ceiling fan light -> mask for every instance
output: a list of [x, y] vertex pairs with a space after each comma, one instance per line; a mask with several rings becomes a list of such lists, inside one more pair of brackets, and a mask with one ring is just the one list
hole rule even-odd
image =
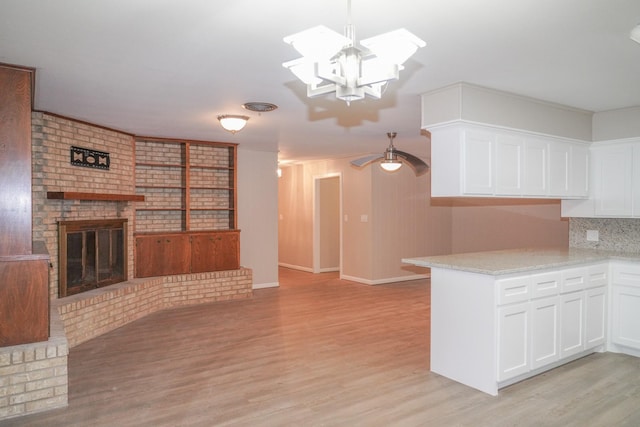
[[381, 161], [380, 165], [382, 169], [388, 172], [393, 172], [399, 169], [402, 165], [402, 163], [398, 160], [388, 160], [386, 159]]
[[249, 116], [239, 115], [220, 115], [217, 117], [222, 127], [233, 134], [243, 129], [249, 120]]

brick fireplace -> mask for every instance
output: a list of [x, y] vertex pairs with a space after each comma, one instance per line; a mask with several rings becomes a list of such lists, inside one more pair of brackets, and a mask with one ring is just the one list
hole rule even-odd
[[108, 219], [104, 220], [58, 221], [59, 261], [59, 277], [58, 296], [63, 297], [125, 281], [127, 277], [127, 265], [126, 261], [128, 250], [127, 237], [127, 219]]
[[[11, 384], [4, 399], [0, 397], [0, 420], [65, 406], [68, 398], [67, 357], [69, 348], [159, 310], [182, 306], [251, 297], [252, 293], [252, 271], [246, 267], [235, 270], [135, 279], [133, 275], [134, 269], [133, 232], [135, 228], [134, 197], [107, 197], [111, 195], [135, 195], [135, 147], [133, 135], [43, 112], [32, 112], [32, 225], [33, 241], [44, 241], [51, 260], [49, 272], [50, 336], [48, 341], [0, 348], [0, 384]], [[69, 270], [62, 272], [59, 261], [61, 244], [58, 224], [84, 224], [88, 221], [100, 222], [114, 219], [127, 226], [128, 232], [121, 237], [129, 250], [122, 253], [122, 281], [62, 297], [57, 293], [60, 280]], [[109, 170], [79, 167], [70, 163], [70, 149], [73, 145], [110, 154]], [[86, 277], [90, 276], [88, 255], [84, 253], [85, 261], [76, 261]], [[87, 243], [87, 236], [81, 233], [80, 239]], [[119, 238], [109, 237], [109, 245]], [[70, 192], [76, 196], [66, 197]]]

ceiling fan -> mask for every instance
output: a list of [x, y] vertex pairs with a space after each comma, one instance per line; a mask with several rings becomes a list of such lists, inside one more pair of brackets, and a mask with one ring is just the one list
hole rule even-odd
[[377, 160], [382, 159], [380, 166], [387, 171], [394, 171], [400, 168], [402, 165], [401, 159], [410, 165], [414, 170], [417, 176], [419, 176], [427, 172], [429, 167], [423, 160], [413, 155], [396, 149], [393, 144], [393, 141], [397, 134], [396, 132], [388, 132], [387, 136], [389, 139], [389, 146], [383, 154], [372, 155], [351, 161], [351, 164], [358, 167], [362, 167]]

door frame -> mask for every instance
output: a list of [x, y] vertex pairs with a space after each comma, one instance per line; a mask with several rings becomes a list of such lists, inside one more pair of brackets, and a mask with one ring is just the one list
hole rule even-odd
[[339, 264], [338, 271], [342, 274], [343, 256], [343, 184], [342, 173], [338, 172], [313, 176], [313, 228], [313, 262], [312, 269], [313, 273], [318, 273], [336, 270], [324, 270], [320, 268], [320, 182], [322, 179], [333, 178], [338, 178], [339, 225]]

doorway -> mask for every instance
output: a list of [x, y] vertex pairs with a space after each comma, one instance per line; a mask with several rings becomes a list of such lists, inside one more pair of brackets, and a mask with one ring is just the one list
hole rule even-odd
[[318, 273], [334, 271], [341, 271], [342, 259], [342, 229], [341, 218], [342, 214], [341, 179], [340, 173], [314, 177], [314, 225], [313, 248], [313, 272]]

